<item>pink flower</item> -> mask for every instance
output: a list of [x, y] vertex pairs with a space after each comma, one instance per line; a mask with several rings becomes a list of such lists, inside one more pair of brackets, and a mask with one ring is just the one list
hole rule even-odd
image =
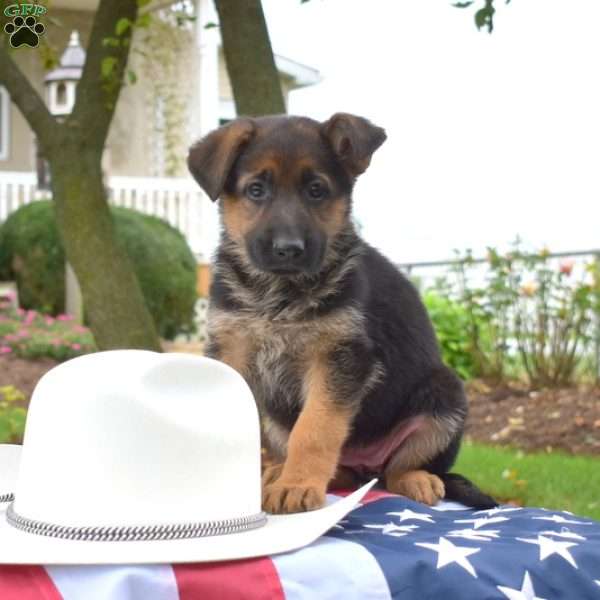
[[7, 341], [14, 341], [18, 340], [18, 336], [13, 334], [6, 334], [3, 338]]
[[575, 264], [575, 260], [569, 259], [571, 260], [567, 260], [561, 261], [561, 262], [559, 266], [560, 273], [565, 275], [567, 276], [571, 275], [573, 269]]
[[46, 317], [45, 319], [45, 323], [48, 325], [50, 325], [54, 324], [55, 321], [54, 318], [50, 317]]
[[55, 318], [59, 321], [69, 321], [73, 320], [74, 317], [72, 315], [64, 314], [60, 314]]
[[72, 349], [75, 350], [80, 350], [81, 348], [81, 344], [77, 343], [73, 343], [71, 346]]
[[18, 308], [17, 310], [17, 314], [20, 316], [22, 316], [24, 315], [26, 311], [22, 308]]
[[24, 325], [29, 325], [35, 320], [36, 316], [36, 312], [34, 311], [27, 311], [24, 321]]
[[17, 336], [22, 338], [29, 337], [29, 333], [27, 330], [23, 329], [22, 329], [18, 332]]
[[0, 346], [0, 354], [8, 354], [12, 352], [12, 348], [11, 348], [7, 346]]
[[58, 339], [54, 339], [50, 341], [53, 346], [58, 346], [62, 344], [62, 340]]
[[73, 331], [80, 333], [86, 333], [89, 331], [88, 328], [85, 327], [80, 325], [77, 325], [73, 327]]

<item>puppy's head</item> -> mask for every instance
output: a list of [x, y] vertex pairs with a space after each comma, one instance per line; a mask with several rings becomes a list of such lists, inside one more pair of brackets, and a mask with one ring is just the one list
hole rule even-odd
[[255, 267], [263, 271], [286, 275], [319, 273], [328, 248], [349, 221], [352, 186], [356, 177], [366, 170], [373, 153], [386, 139], [384, 130], [375, 126], [365, 119], [348, 114], [338, 113], [322, 124], [307, 118], [282, 116], [255, 118], [240, 118], [212, 132], [192, 147], [188, 159], [188, 166], [193, 176], [213, 201], [221, 197], [223, 222], [227, 236]]

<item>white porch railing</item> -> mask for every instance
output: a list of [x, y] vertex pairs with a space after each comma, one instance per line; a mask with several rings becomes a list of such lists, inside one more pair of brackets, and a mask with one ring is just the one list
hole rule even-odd
[[168, 222], [183, 233], [194, 253], [201, 256], [203, 260], [207, 259], [209, 232], [205, 230], [205, 221], [202, 217], [206, 210], [206, 205], [210, 202], [197, 185], [191, 180], [181, 178], [135, 177], [113, 176], [106, 179], [109, 190], [109, 201], [115, 205], [133, 209], [143, 213], [158, 217]]
[[21, 206], [39, 198], [40, 193], [37, 189], [37, 179], [35, 173], [25, 172], [0, 172], [0, 223], [4, 221], [9, 215]]
[[[208, 198], [191, 179], [111, 176], [107, 178], [107, 186], [109, 190], [109, 200], [112, 204], [129, 208], [163, 219], [182, 232], [191, 248], [200, 261], [207, 261], [216, 242], [217, 236], [216, 209], [211, 206]], [[0, 223], [19, 207], [41, 198], [50, 196], [48, 192], [38, 190], [36, 174], [28, 172], [0, 172]]]

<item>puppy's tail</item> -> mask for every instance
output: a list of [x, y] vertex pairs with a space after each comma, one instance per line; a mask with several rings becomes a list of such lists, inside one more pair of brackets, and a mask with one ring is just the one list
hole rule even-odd
[[481, 491], [476, 485], [466, 478], [458, 474], [450, 473], [439, 475], [445, 486], [445, 499], [459, 502], [467, 506], [482, 510], [496, 507], [499, 504], [490, 496]]

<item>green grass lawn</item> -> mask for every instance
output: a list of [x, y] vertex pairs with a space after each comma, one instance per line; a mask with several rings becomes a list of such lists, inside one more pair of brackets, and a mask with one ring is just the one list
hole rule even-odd
[[582, 516], [591, 517], [600, 520], [600, 458], [552, 453], [527, 454], [519, 450], [487, 446], [465, 442], [453, 471], [461, 474], [473, 480], [485, 491], [503, 502], [513, 501], [525, 506], [536, 506], [551, 509], [566, 510]]

